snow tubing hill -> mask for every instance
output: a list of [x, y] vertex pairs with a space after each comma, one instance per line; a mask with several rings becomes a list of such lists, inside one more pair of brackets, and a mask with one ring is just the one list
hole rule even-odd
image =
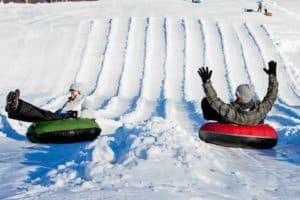
[[199, 131], [199, 138], [206, 142], [220, 145], [230, 147], [254, 148], [270, 148], [274, 147], [277, 143], [278, 135], [275, 129], [270, 126], [266, 124], [262, 124], [250, 126], [246, 125], [224, 124], [215, 122], [213, 123], [207, 123], [202, 126]]
[[57, 120], [41, 122], [34, 123], [29, 127], [27, 132], [27, 136], [30, 141], [34, 143], [66, 143], [79, 142], [84, 141], [93, 140], [99, 136], [101, 131], [100, 127], [98, 125], [95, 120], [89, 119], [83, 119], [77, 118], [79, 119], [71, 119]]

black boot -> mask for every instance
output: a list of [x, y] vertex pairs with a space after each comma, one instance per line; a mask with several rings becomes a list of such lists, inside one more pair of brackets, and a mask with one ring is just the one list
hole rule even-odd
[[18, 89], [16, 89], [15, 92], [11, 91], [9, 93], [7, 96], [7, 101], [6, 106], [5, 108], [6, 112], [11, 112], [17, 110], [18, 106], [19, 99], [20, 95], [20, 90]]

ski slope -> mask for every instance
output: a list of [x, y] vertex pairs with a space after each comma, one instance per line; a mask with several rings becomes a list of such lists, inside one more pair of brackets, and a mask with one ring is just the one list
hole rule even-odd
[[[293, 8], [300, 5], [296, 0], [286, 1], [274, 1], [271, 8], [275, 16], [269, 18], [257, 13], [244, 13], [243, 8], [256, 8], [255, 1], [237, 0], [224, 1], [212, 0], [197, 4], [179, 0], [151, 1], [121, 0], [107, 1], [26, 5], [16, 4], [0, 5], [0, 61], [0, 96], [0, 150], [1, 158], [0, 173], [2, 180], [0, 184], [0, 199], [188, 199], [300, 199], [300, 165], [300, 72], [299, 68], [300, 30], [296, 25], [300, 19]], [[198, 138], [198, 129], [204, 123], [200, 103], [204, 95], [197, 69], [202, 66], [209, 66], [213, 71], [212, 82], [220, 98], [227, 102], [234, 100], [236, 87], [243, 82], [255, 84], [257, 98], [262, 99], [267, 91], [268, 79], [263, 69], [271, 59], [278, 63], [279, 95], [272, 110], [265, 121], [273, 126], [279, 132], [279, 141], [276, 147], [270, 150], [254, 150], [222, 147], [205, 143]], [[22, 98], [45, 109], [54, 110], [62, 106], [67, 97], [70, 84], [78, 81], [85, 84], [89, 101], [93, 103], [97, 121], [102, 129], [102, 134], [95, 141], [71, 144], [31, 144], [26, 137], [26, 130], [30, 124], [9, 119], [4, 109], [7, 92], [20, 87]]]

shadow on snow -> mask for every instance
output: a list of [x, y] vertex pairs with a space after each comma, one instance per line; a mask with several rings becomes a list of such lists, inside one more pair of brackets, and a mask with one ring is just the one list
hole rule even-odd
[[66, 163], [75, 161], [71, 168], [76, 170], [77, 174], [80, 178], [84, 178], [84, 165], [80, 165], [82, 162], [91, 160], [90, 155], [92, 154], [85, 148], [89, 142], [80, 142], [82, 143], [60, 144], [39, 144], [29, 147], [25, 147], [29, 153], [25, 154], [25, 160], [22, 164], [30, 166], [34, 166], [37, 168], [29, 172], [28, 177], [26, 183], [30, 183], [34, 185], [36, 184], [44, 186], [48, 186], [54, 183], [49, 176], [49, 172], [52, 170], [57, 170], [61, 166], [67, 165]]
[[12, 128], [12, 127], [9, 123], [7, 117], [1, 114], [0, 115], [1, 122], [0, 126], [2, 123], [2, 128], [1, 126], [0, 131], [6, 133], [9, 138], [19, 141], [25, 141], [26, 139], [26, 137], [25, 136], [20, 134]]

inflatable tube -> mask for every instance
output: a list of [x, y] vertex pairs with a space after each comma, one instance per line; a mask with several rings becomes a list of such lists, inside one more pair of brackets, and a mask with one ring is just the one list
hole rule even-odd
[[199, 131], [199, 137], [206, 142], [220, 145], [230, 147], [254, 148], [270, 148], [274, 147], [277, 143], [278, 135], [275, 129], [270, 126], [266, 124], [262, 124], [250, 126], [244, 126], [232, 124], [224, 124], [215, 122], [213, 123], [207, 123], [202, 126]]
[[33, 123], [28, 129], [27, 133], [27, 137], [31, 142], [36, 143], [68, 143], [85, 141], [92, 140], [96, 139], [100, 134], [101, 130], [95, 120], [89, 119], [82, 119], [71, 119], [57, 120], [42, 122]]

